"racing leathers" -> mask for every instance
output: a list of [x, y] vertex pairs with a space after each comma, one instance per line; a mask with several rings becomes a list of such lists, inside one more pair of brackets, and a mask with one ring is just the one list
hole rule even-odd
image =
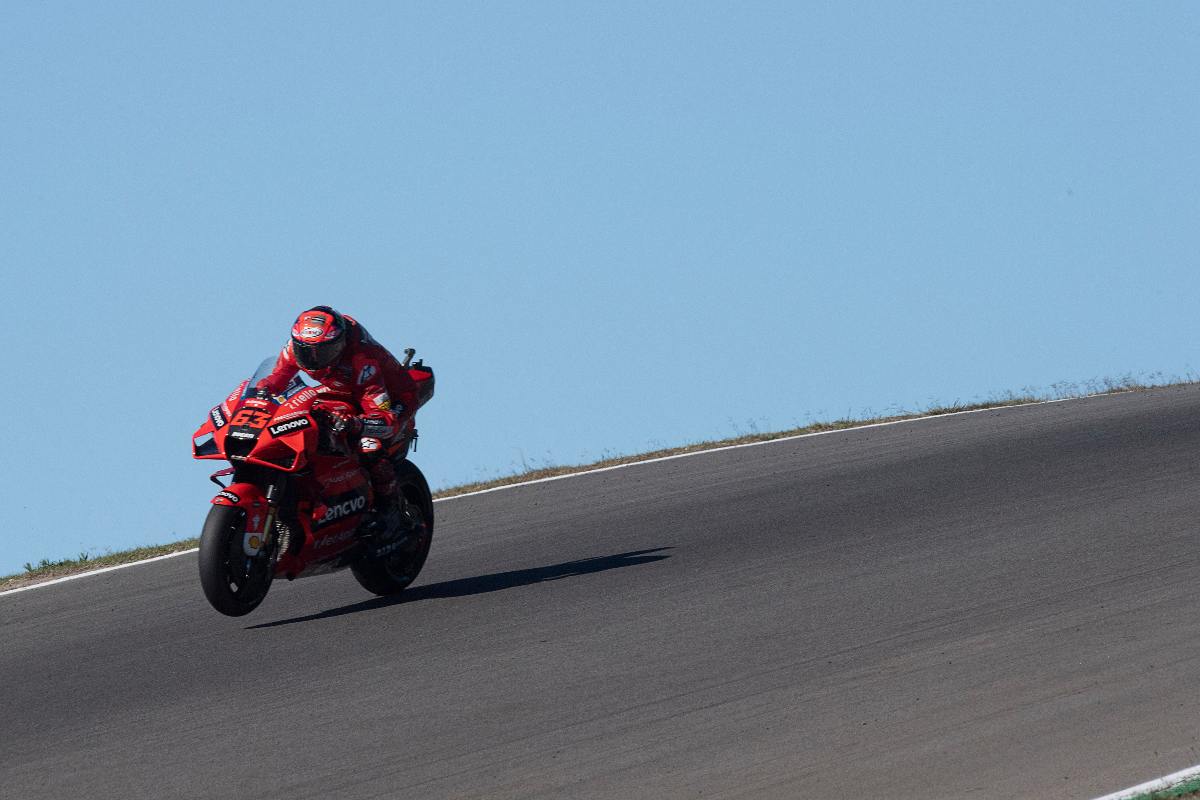
[[[351, 317], [343, 315], [346, 325], [346, 346], [336, 361], [323, 369], [303, 370], [322, 385], [321, 393], [331, 399], [343, 400], [357, 407], [362, 413], [348, 420], [347, 432], [352, 443], [357, 433], [360, 459], [370, 476], [377, 510], [395, 509], [398, 492], [394, 468], [387, 454], [392, 447], [411, 434], [417, 404], [417, 385], [407, 371], [388, 350], [374, 340], [365, 329]], [[271, 374], [260, 382], [257, 387], [280, 394], [301, 369], [293, 352], [294, 342], [290, 338], [277, 359]]]

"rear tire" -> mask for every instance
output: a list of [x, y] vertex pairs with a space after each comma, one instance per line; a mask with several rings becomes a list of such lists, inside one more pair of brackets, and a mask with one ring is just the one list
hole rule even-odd
[[202, 589], [208, 601], [218, 612], [230, 616], [243, 616], [256, 608], [265, 597], [273, 578], [273, 559], [264, 553], [254, 557], [244, 555], [243, 540], [246, 524], [244, 510], [236, 506], [213, 505], [206, 519], [199, 544], [199, 570]]
[[358, 559], [351, 567], [352, 573], [361, 586], [376, 595], [387, 596], [398, 594], [413, 582], [420, 572], [427, 558], [431, 545], [434, 521], [434, 512], [432, 498], [427, 482], [417, 467], [406, 459], [396, 465], [397, 483], [407, 502], [407, 510], [413, 525], [409, 540], [397, 552], [378, 559], [367, 556]]

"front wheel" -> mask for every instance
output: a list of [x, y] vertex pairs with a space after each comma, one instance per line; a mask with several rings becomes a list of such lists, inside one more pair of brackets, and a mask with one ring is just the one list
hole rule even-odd
[[350, 567], [360, 586], [375, 594], [383, 596], [399, 594], [416, 578], [423, 566], [430, 550], [433, 531], [434, 512], [432, 498], [427, 482], [417, 467], [405, 459], [397, 464], [397, 481], [406, 501], [408, 532], [406, 538], [399, 540], [396, 549], [381, 557], [363, 556]]
[[246, 556], [243, 549], [246, 520], [244, 510], [235, 506], [213, 505], [206, 519], [199, 544], [199, 569], [201, 585], [207, 599], [218, 612], [230, 616], [242, 616], [254, 610], [265, 597], [273, 578], [272, 560], [265, 552], [255, 557]]

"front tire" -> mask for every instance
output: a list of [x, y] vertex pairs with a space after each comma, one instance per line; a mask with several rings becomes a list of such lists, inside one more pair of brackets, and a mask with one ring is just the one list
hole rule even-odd
[[411, 527], [408, 540], [395, 553], [379, 558], [364, 556], [351, 565], [352, 573], [361, 586], [376, 595], [386, 596], [399, 594], [416, 579], [425, 562], [431, 546], [434, 516], [432, 497], [425, 478], [416, 466], [404, 459], [396, 467], [398, 485], [406, 500]]
[[228, 616], [242, 616], [254, 610], [265, 597], [273, 578], [273, 560], [265, 553], [255, 557], [246, 556], [243, 549], [243, 541], [246, 525], [245, 510], [235, 506], [213, 505], [206, 519], [199, 544], [199, 570], [202, 589], [207, 599], [214, 609]]

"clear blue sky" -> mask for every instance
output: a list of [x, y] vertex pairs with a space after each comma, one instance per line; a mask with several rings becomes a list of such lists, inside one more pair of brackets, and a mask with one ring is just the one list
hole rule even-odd
[[493, 476], [532, 463], [577, 461], [763, 429], [1128, 373], [1187, 373], [1194, 368], [1200, 234], [1200, 7], [1193, 3], [309, 3], [7, 2], [0, 6], [0, 252], [7, 363], [1, 433], [0, 575], [31, 561], [196, 536], [208, 507], [210, 466], [190, 460], [189, 437], [211, 406], [280, 345], [300, 308], [327, 302], [357, 316], [388, 347], [416, 346], [438, 370], [438, 395], [421, 415], [422, 445], [415, 459], [438, 487]]

